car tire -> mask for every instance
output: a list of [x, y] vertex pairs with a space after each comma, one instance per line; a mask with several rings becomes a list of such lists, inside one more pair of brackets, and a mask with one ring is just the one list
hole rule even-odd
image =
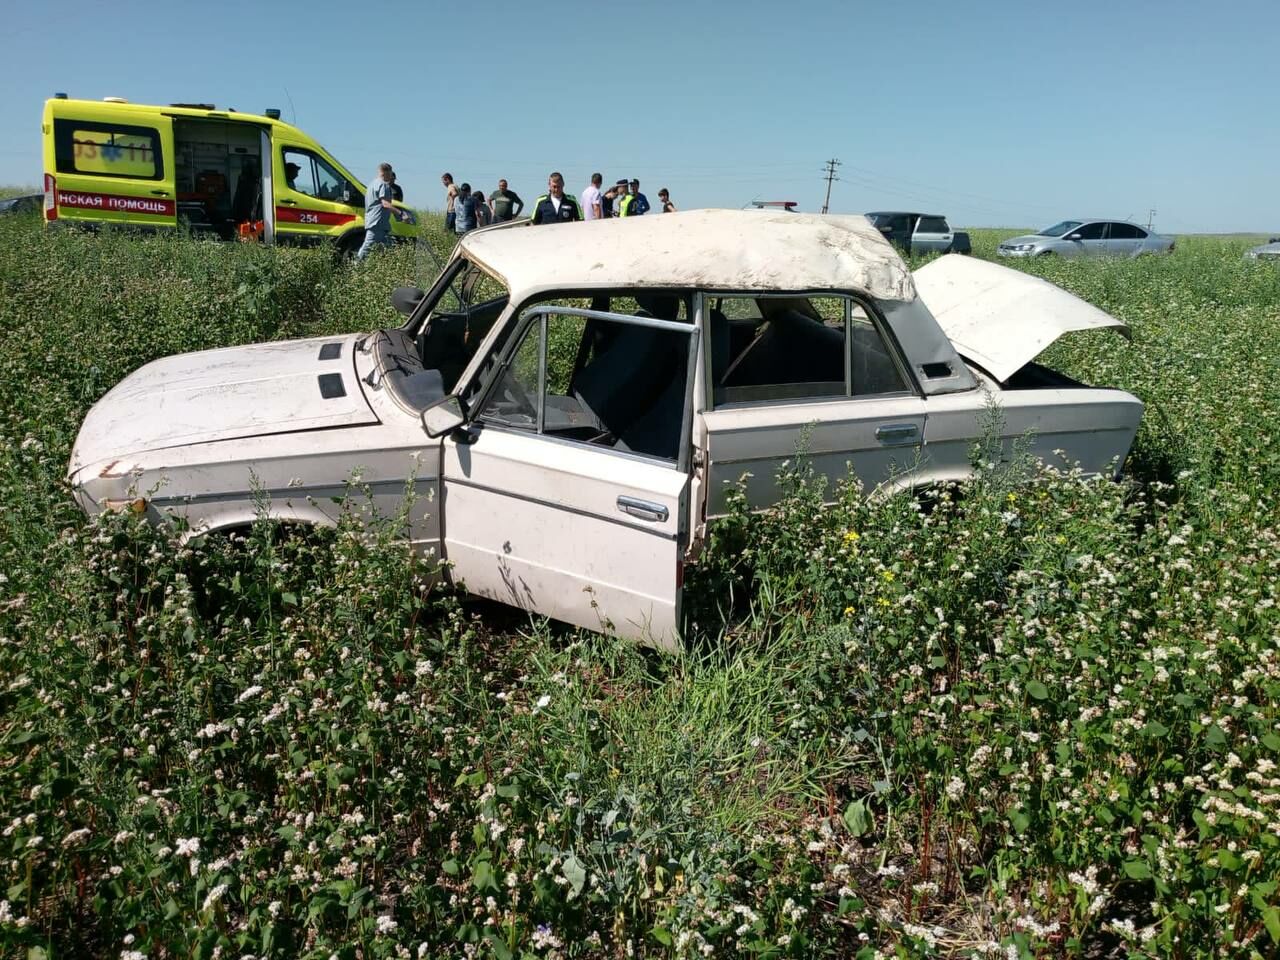
[[1058, 255], [1052, 250], [1046, 250], [1042, 251], [1035, 256], [1038, 258], [1046, 258], [1055, 257]]
[[365, 233], [362, 229], [348, 231], [339, 239], [336, 247], [338, 258], [342, 260], [349, 260], [353, 258], [363, 243]]

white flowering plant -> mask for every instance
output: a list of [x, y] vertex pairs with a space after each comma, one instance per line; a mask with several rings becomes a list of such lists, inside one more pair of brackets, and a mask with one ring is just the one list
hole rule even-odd
[[[384, 291], [417, 276], [419, 251], [403, 247], [354, 270], [322, 252], [41, 230], [37, 223], [6, 217], [0, 232], [0, 848], [0, 956], [532, 957], [1273, 956], [1280, 947], [1280, 580], [1278, 272], [1239, 256], [1247, 241], [1190, 238], [1158, 261], [1024, 263], [1130, 323], [1134, 346], [1089, 339], [1055, 347], [1055, 367], [1136, 392], [1148, 409], [1121, 482], [1080, 477], [1069, 464], [1028, 465], [1012, 450], [978, 449], [972, 482], [888, 499], [812, 481], [799, 443], [778, 508], [754, 516], [737, 504], [688, 578], [685, 651], [668, 657], [433, 589], [434, 566], [405, 549], [394, 516], [361, 534], [369, 497], [354, 478], [339, 528], [300, 535], [263, 521], [245, 532], [189, 542], [124, 512], [85, 522], [62, 483], [69, 445], [86, 407], [136, 365], [181, 349], [394, 324]], [[998, 234], [974, 232], [975, 251], [991, 254]]]

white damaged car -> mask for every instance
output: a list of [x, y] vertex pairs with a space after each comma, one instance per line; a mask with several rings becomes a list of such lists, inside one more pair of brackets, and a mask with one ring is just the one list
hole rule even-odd
[[1080, 384], [1033, 361], [1063, 333], [1125, 325], [1046, 281], [970, 257], [944, 256], [911, 275], [895, 250], [864, 218], [710, 210], [652, 217], [534, 227], [515, 222], [470, 233], [460, 243], [429, 291], [396, 291], [406, 325], [365, 334], [227, 348], [165, 358], [130, 374], [93, 407], [81, 428], [69, 466], [70, 482], [85, 512], [132, 508], [154, 520], [183, 518], [193, 533], [247, 526], [265, 492], [272, 516], [303, 524], [333, 524], [346, 481], [358, 467], [381, 512], [394, 514], [412, 483], [410, 539], [447, 561], [446, 575], [470, 591], [571, 623], [668, 647], [678, 642], [683, 566], [705, 540], [707, 521], [724, 512], [728, 485], [749, 473], [746, 495], [759, 508], [776, 499], [775, 473], [803, 436], [814, 469], [834, 479], [853, 471], [867, 488], [921, 486], [965, 477], [993, 395], [1009, 442], [1029, 434], [1035, 455], [1101, 473], [1117, 472], [1135, 436], [1144, 406], [1130, 393]]

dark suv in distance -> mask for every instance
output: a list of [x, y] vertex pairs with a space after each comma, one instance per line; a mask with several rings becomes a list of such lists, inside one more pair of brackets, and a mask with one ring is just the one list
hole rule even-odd
[[953, 232], [944, 216], [911, 212], [891, 211], [865, 213], [869, 221], [892, 243], [905, 253], [925, 254], [930, 253], [955, 253], [968, 254], [972, 251], [968, 232]]

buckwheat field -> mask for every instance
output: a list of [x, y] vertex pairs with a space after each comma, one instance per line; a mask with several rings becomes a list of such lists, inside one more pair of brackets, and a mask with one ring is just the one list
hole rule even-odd
[[[1121, 482], [1043, 471], [975, 448], [976, 479], [925, 500], [821, 489], [807, 476], [802, 446], [787, 472], [790, 495], [775, 511], [725, 520], [689, 579], [685, 653], [669, 657], [428, 587], [433, 569], [385, 531], [360, 535], [361, 481], [353, 474], [346, 521], [336, 530], [282, 537], [264, 520], [248, 535], [185, 543], [124, 513], [86, 522], [63, 479], [82, 416], [113, 383], [154, 357], [228, 344], [397, 325], [387, 294], [431, 272], [428, 251], [404, 247], [356, 268], [328, 252], [44, 230], [37, 217], [5, 217], [0, 230], [0, 957], [608, 958], [637, 957], [1271, 957], [1280, 945], [1280, 266], [1241, 258], [1254, 240], [1184, 237], [1168, 258], [1023, 264], [1131, 324], [1132, 344], [1106, 332], [1060, 343], [1049, 361], [1082, 381], [1128, 389], [1148, 405]], [[1002, 232], [975, 231], [975, 254], [991, 255]]]

